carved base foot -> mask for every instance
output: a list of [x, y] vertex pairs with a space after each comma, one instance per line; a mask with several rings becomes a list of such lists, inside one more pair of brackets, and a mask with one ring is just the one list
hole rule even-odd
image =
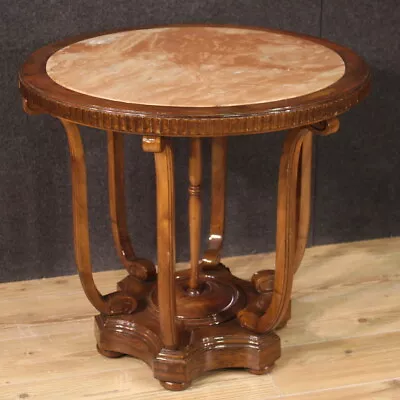
[[102, 355], [108, 358], [119, 358], [125, 355], [123, 354], [118, 352], [110, 351], [103, 349], [97, 345], [97, 351]]
[[[116, 357], [126, 354], [144, 360], [153, 370], [154, 377], [159, 380], [162, 386], [169, 390], [183, 390], [190, 386], [192, 381], [207, 371], [229, 368], [244, 368], [255, 374], [263, 374], [270, 371], [271, 367], [280, 356], [280, 339], [275, 333], [258, 334], [242, 327], [235, 315], [236, 311], [249, 302], [254, 302], [258, 295], [251, 282], [245, 281], [232, 276], [227, 268], [222, 268], [209, 275], [205, 275], [200, 278], [204, 284], [202, 293], [196, 298], [190, 295], [185, 295], [184, 290], [186, 284], [185, 272], [180, 272], [176, 280], [177, 294], [180, 304], [177, 318], [180, 322], [179, 339], [179, 347], [173, 350], [164, 348], [158, 317], [156, 289], [156, 283], [145, 283], [139, 288], [137, 281], [130, 276], [118, 285], [126, 292], [134, 291], [138, 300], [138, 307], [135, 313], [110, 316], [99, 315], [95, 318], [96, 335], [99, 352], [108, 357]], [[204, 306], [199, 308], [204, 296]], [[218, 290], [222, 291], [219, 299]]]
[[187, 382], [181, 383], [164, 381], [160, 381], [161, 386], [162, 386], [166, 389], [172, 391], [181, 391], [187, 389], [191, 384], [191, 382], [185, 383]]
[[249, 369], [248, 372], [255, 375], [264, 375], [271, 372], [273, 369], [275, 365], [273, 364], [266, 367], [262, 369]]
[[[246, 307], [240, 310], [237, 316], [242, 326], [250, 330], [258, 332], [260, 331], [258, 325], [261, 317], [269, 307], [272, 299], [275, 276], [275, 271], [271, 270], [263, 270], [254, 274], [251, 281], [254, 287], [258, 292], [258, 296], [252, 301], [248, 301]], [[287, 324], [291, 317], [291, 301], [290, 301], [286, 312], [282, 319], [275, 328], [277, 330], [284, 328]]]

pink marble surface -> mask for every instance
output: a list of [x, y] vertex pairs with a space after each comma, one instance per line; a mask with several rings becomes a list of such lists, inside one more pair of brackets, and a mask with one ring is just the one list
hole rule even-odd
[[343, 76], [345, 68], [342, 58], [332, 50], [310, 41], [282, 34], [238, 28], [210, 27], [171, 27], [128, 31], [101, 36], [75, 43], [60, 50], [51, 56], [46, 65], [47, 73], [55, 82], [69, 89], [96, 97], [124, 102], [168, 106], [186, 106], [201, 107], [224, 106], [259, 103], [292, 98], [311, 93], [331, 85]]

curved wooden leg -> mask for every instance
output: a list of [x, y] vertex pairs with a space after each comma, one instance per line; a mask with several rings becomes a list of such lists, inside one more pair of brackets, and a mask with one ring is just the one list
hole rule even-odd
[[175, 198], [174, 177], [173, 154], [171, 145], [168, 139], [157, 137], [144, 137], [142, 143], [144, 151], [154, 152], [156, 175], [157, 199], [157, 248], [158, 270], [157, 284], [160, 326], [164, 347], [171, 350], [176, 349], [179, 343], [178, 332], [176, 321], [175, 269]]
[[84, 151], [80, 135], [79, 129], [75, 123], [60, 119], [66, 131], [70, 152], [72, 179], [72, 198], [73, 216], [75, 257], [80, 279], [86, 295], [94, 307], [99, 311], [104, 314], [131, 313], [137, 308], [137, 303], [135, 299], [120, 292], [112, 293], [104, 296], [100, 294], [93, 280], [92, 268], [90, 254], [87, 197], [87, 177]]
[[200, 195], [202, 175], [201, 142], [200, 138], [191, 138], [190, 143], [189, 168], [189, 220], [190, 242], [190, 269], [189, 290], [192, 295], [199, 294], [199, 289], [198, 285], [200, 269], [199, 261], [200, 255], [201, 223], [202, 210], [201, 209], [201, 199]]
[[294, 273], [296, 273], [299, 267], [304, 254], [308, 239], [310, 220], [311, 198], [312, 147], [312, 133], [304, 135], [301, 150], [298, 179], [297, 188], [298, 186], [298, 199], [296, 211], [296, 217], [297, 225], [295, 259]]
[[310, 213], [312, 141], [312, 134], [328, 135], [337, 132], [339, 128], [339, 122], [336, 118], [313, 125], [294, 129], [289, 132], [284, 144], [283, 151], [280, 162], [278, 192], [276, 251], [276, 271], [261, 271], [253, 275], [252, 283], [261, 295], [257, 301], [239, 312], [238, 317], [242, 326], [257, 332], [264, 333], [283, 326], [290, 317], [290, 302], [294, 275], [298, 268], [304, 254], [308, 236]]
[[124, 177], [124, 139], [123, 134], [118, 132], [107, 131], [108, 141], [108, 171], [109, 193], [109, 204], [112, 230], [115, 246], [122, 263], [130, 274], [141, 280], [145, 280], [154, 279], [156, 275], [155, 267], [151, 261], [136, 257], [128, 232], [126, 220], [125, 186]]
[[301, 150], [298, 179], [297, 185], [298, 189], [298, 199], [296, 211], [296, 219], [297, 223], [296, 234], [296, 245], [294, 267], [294, 273], [296, 273], [301, 263], [304, 254], [308, 239], [310, 221], [311, 197], [312, 159], [312, 147], [313, 133], [320, 135], [325, 136], [335, 133], [339, 130], [339, 121], [336, 117], [319, 123], [309, 127], [311, 133], [304, 135]]
[[[242, 310], [238, 315], [242, 325], [257, 332], [267, 332], [280, 326], [287, 316], [289, 311], [293, 279], [294, 274], [298, 267], [297, 263], [301, 262], [300, 254], [303, 255], [308, 232], [308, 224], [304, 218], [300, 216], [302, 209], [306, 209], [310, 206], [304, 202], [310, 199], [308, 192], [310, 181], [310, 170], [311, 154], [310, 148], [312, 131], [307, 127], [290, 130], [285, 141], [280, 162], [278, 191], [276, 250], [276, 269], [274, 274], [269, 271], [262, 271], [253, 276], [253, 284], [261, 292], [261, 298], [255, 307]], [[300, 159], [302, 147], [305, 140], [307, 147], [301, 164]], [[298, 175], [304, 170], [299, 165], [304, 163], [306, 175], [304, 178]], [[300, 181], [300, 189], [297, 188]], [[305, 198], [301, 199], [304, 193]]]
[[202, 262], [202, 266], [204, 269], [216, 267], [220, 262], [221, 253], [223, 242], [225, 211], [226, 170], [227, 171], [226, 163], [227, 153], [227, 137], [212, 138], [212, 183], [211, 206], [211, 216], [210, 231], [208, 241], [208, 248], [204, 255]]

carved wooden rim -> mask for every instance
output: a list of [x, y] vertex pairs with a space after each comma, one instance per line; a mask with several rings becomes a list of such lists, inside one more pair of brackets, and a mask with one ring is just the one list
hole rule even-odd
[[[76, 92], [59, 85], [46, 74], [46, 64], [49, 57], [61, 48], [78, 41], [115, 32], [104, 32], [100, 34], [82, 35], [45, 46], [32, 54], [21, 68], [19, 75], [19, 87], [28, 109], [33, 112], [46, 113], [84, 125], [102, 129], [138, 134], [170, 136], [220, 136], [261, 133], [287, 129], [307, 125], [331, 118], [344, 112], [356, 104], [367, 95], [370, 85], [370, 71], [363, 59], [349, 49], [323, 39], [284, 31], [252, 27], [229, 25], [191, 25], [189, 26], [231, 27], [260, 30], [276, 33], [282, 33], [312, 41], [332, 49], [342, 57], [346, 67], [344, 76], [333, 84], [314, 93], [285, 100], [239, 106], [215, 107], [174, 107], [145, 105], [101, 99]], [[165, 25], [160, 27], [180, 27], [189, 25]]]

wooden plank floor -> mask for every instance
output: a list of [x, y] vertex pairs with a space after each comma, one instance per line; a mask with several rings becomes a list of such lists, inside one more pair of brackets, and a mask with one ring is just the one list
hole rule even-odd
[[[264, 400], [270, 399], [311, 400], [371, 400], [400, 399], [400, 237], [370, 241], [317, 247], [308, 250], [295, 282], [292, 318], [287, 327], [280, 332], [283, 345], [283, 354], [272, 373], [264, 376], [253, 376], [244, 371], [228, 370], [211, 373], [195, 381], [191, 389], [176, 393], [164, 391], [144, 363], [129, 357], [118, 359], [105, 359], [95, 351], [92, 317], [95, 313], [82, 293], [77, 276], [11, 283], [0, 285], [0, 399], [46, 399], [141, 400], [167, 399]], [[253, 272], [273, 265], [273, 253], [225, 259], [226, 264], [240, 277], [249, 278]], [[96, 274], [96, 280], [102, 291], [112, 290], [116, 281], [126, 275], [124, 270]]]

